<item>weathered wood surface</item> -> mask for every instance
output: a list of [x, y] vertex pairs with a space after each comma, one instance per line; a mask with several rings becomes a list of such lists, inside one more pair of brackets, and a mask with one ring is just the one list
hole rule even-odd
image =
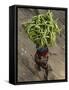
[[[19, 10], [18, 8], [18, 82], [29, 81], [36, 81], [45, 80], [44, 77], [44, 73], [45, 73], [43, 69], [40, 71], [38, 71], [35, 64], [34, 57], [36, 50], [35, 46], [28, 37], [26, 33], [25, 34], [25, 30], [22, 27], [22, 23], [27, 22], [27, 20], [30, 20], [32, 16], [33, 16], [39, 13], [45, 13], [46, 11], [47, 10], [42, 10], [44, 11], [40, 10], [36, 11], [31, 9], [24, 9], [20, 8]], [[65, 55], [64, 48], [65, 50], [64, 41], [65, 37], [64, 35], [65, 25], [64, 21], [65, 19], [64, 15], [66, 14], [62, 11], [57, 11], [53, 10], [53, 12], [55, 16], [54, 18], [58, 18], [59, 27], [60, 25], [62, 28], [61, 38], [59, 35], [57, 42], [57, 46], [53, 48], [49, 48], [49, 59], [48, 63], [49, 65], [48, 80], [52, 80], [63, 79], [65, 78]]]

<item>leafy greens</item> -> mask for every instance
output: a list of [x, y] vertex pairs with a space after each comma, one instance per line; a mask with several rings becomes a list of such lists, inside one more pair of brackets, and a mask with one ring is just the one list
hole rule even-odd
[[49, 9], [48, 12], [45, 14], [41, 14], [37, 16], [33, 16], [31, 21], [27, 23], [24, 24], [25, 28], [26, 31], [29, 37], [36, 45], [40, 47], [53, 46], [56, 44], [56, 38], [58, 33], [59, 35], [61, 30], [58, 26], [56, 20], [53, 19], [53, 14]]

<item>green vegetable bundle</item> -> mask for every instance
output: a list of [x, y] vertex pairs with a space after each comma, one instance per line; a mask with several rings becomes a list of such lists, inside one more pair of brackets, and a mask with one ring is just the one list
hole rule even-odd
[[57, 34], [60, 34], [60, 30], [61, 31], [57, 24], [56, 20], [53, 19], [53, 14], [49, 9], [48, 12], [45, 14], [41, 14], [37, 16], [33, 16], [31, 21], [29, 23], [25, 23], [25, 25], [24, 23], [25, 29], [29, 37], [36, 45], [40, 47], [53, 46], [56, 44], [56, 40]]

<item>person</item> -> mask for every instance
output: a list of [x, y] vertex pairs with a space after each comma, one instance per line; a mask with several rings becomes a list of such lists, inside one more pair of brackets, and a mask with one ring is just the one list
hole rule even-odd
[[37, 69], [40, 71], [42, 67], [45, 71], [45, 76], [44, 76], [46, 80], [48, 77], [48, 50], [47, 46], [44, 50], [44, 48], [38, 48], [35, 54], [35, 62], [37, 66]]

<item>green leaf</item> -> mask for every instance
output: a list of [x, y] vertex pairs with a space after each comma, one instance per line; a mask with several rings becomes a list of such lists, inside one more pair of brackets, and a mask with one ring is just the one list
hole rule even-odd
[[40, 47], [50, 46], [54, 46], [56, 43], [56, 39], [58, 34], [60, 34], [61, 29], [59, 27], [56, 20], [53, 19], [53, 15], [54, 16], [52, 12], [49, 10], [48, 11], [46, 14], [40, 14], [36, 16], [33, 16], [31, 20], [30, 21], [30, 22], [24, 24], [25, 27], [24, 28], [27, 33], [29, 37], [34, 43]]

